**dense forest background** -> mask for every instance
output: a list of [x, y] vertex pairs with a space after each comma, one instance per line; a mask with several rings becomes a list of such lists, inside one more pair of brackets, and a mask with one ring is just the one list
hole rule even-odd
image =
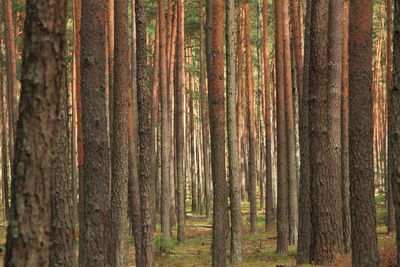
[[399, 266], [400, 184], [400, 129], [399, 67], [400, 57], [400, 2], [396, 0], [192, 0], [0, 0], [0, 22], [1, 204], [0, 243], [4, 248], [5, 266], [223, 266], [229, 263], [244, 266], [291, 266], [295, 264], [307, 266]]

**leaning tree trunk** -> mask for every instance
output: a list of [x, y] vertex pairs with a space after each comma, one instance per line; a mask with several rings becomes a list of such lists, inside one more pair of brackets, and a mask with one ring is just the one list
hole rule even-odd
[[373, 128], [372, 115], [373, 111], [372, 96], [372, 37], [373, 33], [372, 18], [372, 0], [367, 0], [363, 1], [357, 0], [350, 0], [349, 23], [349, 139], [350, 195], [352, 234], [352, 258], [353, 266], [378, 266], [379, 264], [377, 245], [376, 224], [374, 194], [373, 146]]
[[[59, 111], [65, 112], [67, 95], [65, 74], [66, 18], [67, 5], [65, 0], [53, 2], [43, 0], [41, 1], [27, 1], [27, 9], [25, 29], [22, 74], [22, 85], [20, 110], [21, 114], [18, 124], [18, 131], [15, 154], [14, 169], [14, 178], [12, 186], [12, 212], [8, 232], [6, 247], [5, 266], [49, 266], [52, 229], [52, 189], [69, 175], [65, 173], [67, 164], [66, 160], [66, 152], [61, 158], [54, 154], [54, 144], [60, 144], [65, 136], [56, 129], [69, 118], [65, 115], [62, 120], [58, 121]], [[64, 166], [63, 170], [54, 171], [55, 166]], [[64, 258], [61, 254], [51, 256], [52, 260], [56, 258]], [[46, 27], [36, 21], [46, 20]], [[65, 127], [61, 130], [69, 131]], [[58, 254], [66, 251], [57, 251]], [[70, 253], [74, 249], [68, 249]]]
[[241, 210], [240, 180], [239, 176], [238, 155], [238, 140], [236, 119], [237, 115], [237, 105], [236, 67], [235, 39], [235, 30], [234, 26], [235, 14], [235, 7], [234, 0], [229, 0], [226, 4], [226, 52], [227, 66], [226, 64], [227, 74], [227, 118], [228, 140], [229, 177], [230, 185], [231, 237], [231, 242], [230, 246], [231, 252], [231, 260], [232, 264], [241, 264], [243, 260], [242, 256], [241, 235], [242, 237], [241, 229], [242, 225]]

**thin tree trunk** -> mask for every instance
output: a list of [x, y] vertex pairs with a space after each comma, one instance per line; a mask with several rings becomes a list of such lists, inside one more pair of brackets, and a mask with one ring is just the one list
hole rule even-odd
[[158, 0], [159, 10], [159, 24], [160, 30], [159, 34], [160, 38], [160, 69], [161, 113], [161, 185], [161, 226], [162, 232], [168, 239], [170, 236], [170, 193], [169, 189], [170, 185], [170, 140], [171, 142], [168, 114], [169, 113], [168, 100], [167, 65], [166, 57], [167, 49], [165, 45], [166, 43], [166, 28], [165, 15], [164, 0]]
[[297, 193], [298, 187], [296, 166], [295, 133], [294, 121], [293, 100], [292, 92], [293, 92], [292, 72], [291, 63], [290, 35], [289, 28], [289, 11], [288, 0], [283, 0], [282, 2], [283, 10], [282, 8], [283, 18], [283, 41], [284, 45], [283, 49], [284, 57], [284, 77], [285, 99], [285, 111], [286, 133], [287, 157], [288, 179], [288, 183], [289, 225], [289, 244], [297, 244], [298, 222], [298, 204]]
[[312, 0], [307, 0], [306, 16], [305, 21], [304, 45], [303, 80], [303, 85], [301, 89], [299, 89], [300, 105], [299, 110], [299, 134], [301, 159], [300, 170], [299, 193], [299, 230], [297, 254], [297, 264], [306, 264], [310, 263], [312, 236], [311, 214], [310, 185], [310, 150], [309, 127], [309, 91], [310, 69], [310, 38], [311, 16], [311, 8]]
[[204, 25], [205, 21], [204, 0], [200, 0], [200, 63], [200, 81], [201, 107], [201, 116], [202, 132], [203, 144], [202, 148], [203, 158], [203, 162], [204, 170], [203, 168], [205, 191], [206, 217], [210, 218], [212, 213], [211, 211], [212, 207], [211, 202], [211, 178], [209, 147], [210, 147], [209, 124], [208, 106], [207, 97], [206, 73], [205, 50], [205, 38]]
[[[386, 22], [387, 26], [386, 55], [386, 96], [390, 95], [390, 91], [392, 87], [392, 76], [393, 54], [392, 49], [393, 43], [392, 39], [393, 29], [392, 25], [393, 21], [392, 16], [393, 16], [392, 7], [392, 0], [386, 0], [386, 16], [387, 14]], [[388, 176], [387, 181], [388, 181], [387, 186], [387, 207], [388, 211], [387, 218], [387, 222], [388, 232], [390, 233], [394, 232], [396, 228], [395, 213], [395, 209], [393, 199], [393, 192], [392, 185]], [[389, 100], [388, 98], [386, 104], [389, 104]], [[387, 111], [385, 116], [388, 116]]]
[[[27, 19], [25, 27], [23, 60], [22, 74], [21, 115], [18, 124], [18, 130], [14, 174], [12, 189], [12, 215], [8, 230], [5, 261], [5, 266], [49, 266], [55, 258], [60, 259], [65, 251], [59, 251], [50, 257], [52, 235], [52, 214], [53, 203], [52, 198], [53, 188], [68, 176], [65, 172], [67, 164], [67, 152], [61, 157], [52, 152], [54, 148], [54, 143], [60, 144], [64, 141], [64, 148], [68, 145], [67, 136], [60, 134], [57, 129], [60, 123], [68, 122], [68, 118], [64, 112], [64, 120], [57, 121], [59, 110], [65, 112], [67, 99], [65, 74], [66, 18], [67, 7], [66, 0], [52, 3], [45, 1], [27, 1]], [[37, 23], [40, 19], [46, 17], [46, 27]], [[63, 170], [54, 171], [55, 166], [64, 166]], [[67, 127], [61, 130], [67, 131]], [[66, 251], [71, 252], [73, 248]]]
[[241, 235], [242, 237], [241, 229], [242, 225], [241, 210], [240, 180], [239, 176], [238, 159], [238, 140], [236, 119], [237, 115], [237, 100], [236, 69], [235, 62], [236, 58], [235, 47], [235, 30], [234, 26], [235, 14], [235, 0], [229, 0], [226, 4], [226, 53], [227, 85], [227, 118], [228, 140], [229, 177], [230, 185], [230, 196], [231, 240], [230, 248], [231, 252], [230, 256], [232, 264], [241, 264], [243, 261], [242, 256]]
[[268, 32], [269, 28], [268, 17], [269, 8], [268, 10], [269, 0], [263, 0], [263, 7], [262, 11], [263, 17], [263, 50], [264, 68], [263, 72], [264, 78], [264, 83], [265, 105], [264, 107], [265, 111], [264, 119], [265, 123], [265, 131], [266, 153], [265, 164], [266, 162], [266, 173], [265, 214], [265, 230], [275, 227], [276, 219], [274, 215], [273, 206], [272, 174], [272, 136], [271, 113], [271, 98], [270, 77], [269, 54], [269, 39]]
[[389, 178], [391, 182], [393, 190], [393, 199], [395, 210], [396, 226], [397, 258], [397, 265], [400, 266], [400, 170], [398, 166], [400, 166], [400, 89], [399, 91], [400, 85], [400, 0], [394, 0], [394, 7], [393, 42], [393, 84], [389, 92], [389, 133], [388, 162]]
[[276, 72], [277, 118], [276, 116], [277, 124], [277, 160], [278, 168], [277, 172], [278, 186], [277, 217], [277, 253], [286, 255], [288, 251], [289, 234], [288, 215], [288, 202], [287, 157], [285, 112], [284, 73], [284, 66], [283, 62], [284, 60], [283, 15], [283, 11], [282, 2], [279, 0], [275, 0], [275, 48]]
[[129, 93], [129, 81], [130, 73], [129, 66], [125, 61], [129, 57], [128, 12], [128, 2], [125, 0], [114, 0], [115, 16], [114, 15], [115, 32], [115, 41], [113, 93], [113, 108], [112, 149], [111, 153], [112, 163], [111, 204], [111, 239], [109, 244], [110, 260], [111, 266], [123, 266], [127, 264], [126, 255], [126, 244], [127, 205], [129, 165], [128, 158], [129, 154], [128, 125], [127, 119], [128, 115]]
[[207, 29], [207, 38], [210, 43], [209, 50], [210, 52], [207, 57], [208, 71], [208, 76], [210, 81], [209, 92], [210, 125], [211, 141], [211, 156], [213, 184], [213, 223], [212, 246], [212, 267], [221, 267], [226, 266], [226, 242], [228, 234], [228, 193], [226, 180], [225, 157], [225, 108], [224, 85], [224, 51], [223, 47], [224, 43], [224, 1], [220, 0], [209, 1], [211, 6], [211, 13], [209, 9], [207, 15], [207, 19], [210, 23]]
[[349, 165], [349, 137], [348, 133], [349, 121], [349, 115], [348, 96], [349, 92], [348, 75], [348, 47], [349, 7], [349, 0], [343, 0], [343, 17], [342, 26], [343, 36], [342, 59], [342, 87], [341, 110], [341, 142], [342, 146], [341, 153], [342, 183], [341, 188], [342, 186], [343, 218], [343, 227], [344, 249], [344, 254], [349, 254], [351, 251], [351, 230], [350, 207], [350, 196]]
[[256, 180], [257, 176], [256, 171], [256, 144], [255, 146], [256, 138], [255, 116], [254, 105], [254, 94], [253, 90], [252, 69], [251, 50], [250, 29], [250, 13], [249, 2], [245, 2], [244, 5], [244, 24], [246, 55], [246, 78], [247, 100], [248, 121], [249, 155], [248, 159], [249, 171], [249, 186], [248, 191], [250, 206], [250, 229], [251, 233], [255, 233], [257, 229], [257, 213], [256, 190]]
[[352, 232], [352, 258], [353, 266], [379, 266], [377, 246], [376, 225], [374, 196], [373, 165], [373, 150], [372, 145], [373, 137], [372, 110], [372, 69], [372, 0], [367, 1], [354, 0], [350, 1], [349, 26], [349, 134], [350, 197]]
[[185, 240], [185, 175], [184, 162], [185, 158], [184, 155], [185, 151], [184, 134], [185, 106], [185, 76], [184, 65], [185, 61], [184, 44], [184, 4], [183, 0], [177, 0], [177, 41], [176, 50], [177, 62], [176, 67], [177, 80], [176, 93], [177, 97], [176, 101], [177, 105], [177, 118], [176, 141], [177, 178], [178, 176], [177, 193], [178, 219], [178, 228], [177, 239], [181, 242]]

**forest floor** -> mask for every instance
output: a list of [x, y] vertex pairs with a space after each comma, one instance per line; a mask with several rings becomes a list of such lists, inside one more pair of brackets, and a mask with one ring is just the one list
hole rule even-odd
[[[186, 240], [180, 244], [173, 239], [164, 239], [159, 232], [159, 225], [155, 235], [156, 263], [157, 266], [174, 266], [191, 267], [210, 266], [211, 260], [211, 220], [207, 219], [203, 216], [192, 216], [189, 212], [186, 222]], [[288, 256], [283, 256], [276, 253], [276, 231], [264, 231], [264, 216], [259, 209], [258, 224], [258, 232], [255, 234], [249, 234], [249, 203], [243, 202], [243, 240], [242, 244], [244, 263], [238, 266], [249, 267], [266, 266], [266, 267], [289, 266], [296, 266], [295, 263], [296, 250], [295, 246], [290, 246]], [[380, 249], [381, 267], [386, 267], [395, 266], [395, 257], [396, 253], [394, 236], [387, 236], [387, 230], [384, 224], [386, 215], [386, 211], [383, 198], [378, 196], [376, 200], [377, 204], [377, 217], [378, 227], [377, 229]], [[6, 225], [5, 221], [0, 221], [0, 257], [4, 257], [4, 248], [6, 240]], [[128, 248], [128, 266], [134, 266], [134, 248], [133, 239], [129, 237]], [[351, 267], [351, 261], [349, 257], [343, 257], [336, 266], [345, 267]], [[0, 218], [3, 218], [2, 210], [0, 210]], [[173, 228], [173, 234], [176, 235], [176, 228]], [[0, 267], [4, 265], [0, 260]], [[312, 266], [310, 265], [302, 265], [302, 267]]]

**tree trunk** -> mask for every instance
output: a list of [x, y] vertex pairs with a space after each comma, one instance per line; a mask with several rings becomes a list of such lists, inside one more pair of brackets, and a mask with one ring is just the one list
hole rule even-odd
[[393, 47], [393, 84], [389, 92], [389, 138], [388, 157], [389, 161], [388, 162], [389, 178], [391, 182], [393, 190], [393, 200], [395, 209], [396, 227], [396, 231], [397, 235], [396, 239], [397, 243], [397, 265], [400, 265], [400, 168], [399, 170], [400, 162], [400, 0], [395, 0], [394, 2]]
[[230, 256], [232, 264], [240, 264], [243, 262], [241, 240], [242, 233], [241, 232], [242, 223], [241, 212], [241, 206], [240, 183], [238, 163], [238, 140], [236, 119], [237, 99], [236, 72], [235, 33], [234, 23], [235, 17], [235, 5], [234, 0], [229, 0], [226, 4], [226, 51], [227, 87], [227, 119], [228, 141], [229, 176], [230, 186], [230, 194], [231, 242], [230, 246], [231, 252]]
[[185, 89], [185, 72], [184, 67], [185, 63], [184, 40], [184, 4], [183, 0], [177, 0], [177, 44], [176, 48], [177, 62], [177, 88], [176, 86], [177, 93], [177, 97], [176, 101], [177, 105], [177, 119], [176, 140], [177, 177], [178, 177], [177, 191], [178, 221], [178, 228], [177, 239], [182, 242], [185, 238], [185, 188], [184, 151], [185, 150], [184, 135], [185, 103], [184, 105]]
[[83, 120], [83, 148], [85, 152], [85, 159], [82, 173], [84, 182], [83, 189], [84, 198], [82, 219], [80, 225], [80, 231], [79, 264], [83, 266], [105, 265], [109, 263], [107, 254], [109, 238], [109, 227], [110, 191], [110, 159], [108, 125], [108, 100], [106, 96], [108, 89], [108, 69], [107, 38], [107, 0], [99, 1], [89, 0], [82, 2], [82, 21], [81, 38], [82, 46], [81, 63], [82, 75], [81, 79]]
[[135, 252], [135, 262], [137, 267], [142, 267], [142, 257], [143, 253], [142, 248], [142, 228], [140, 196], [140, 187], [138, 173], [138, 112], [137, 89], [137, 68], [136, 61], [137, 63], [136, 44], [136, 23], [135, 0], [131, 0], [132, 19], [131, 17], [132, 24], [131, 69], [132, 85], [132, 89], [128, 97], [130, 104], [128, 110], [128, 125], [129, 147], [129, 168], [128, 191], [128, 199], [129, 203], [127, 207], [131, 207], [130, 212], [130, 216], [132, 223], [132, 231], [134, 236]]
[[148, 88], [147, 83], [146, 64], [147, 60], [146, 39], [146, 27], [145, 4], [145, 0], [136, 0], [135, 11], [136, 11], [137, 63], [137, 87], [138, 109], [138, 127], [139, 137], [138, 144], [139, 150], [138, 155], [139, 169], [138, 167], [141, 201], [142, 236], [142, 266], [154, 266], [154, 261], [153, 224], [152, 201], [152, 171], [149, 164], [151, 160], [151, 92]]
[[201, 98], [201, 116], [202, 132], [203, 144], [202, 148], [203, 158], [203, 162], [204, 170], [203, 168], [205, 191], [206, 217], [211, 218], [212, 210], [211, 202], [211, 195], [210, 158], [209, 151], [210, 147], [209, 124], [209, 120], [208, 107], [207, 96], [206, 73], [205, 50], [205, 38], [204, 25], [205, 21], [204, 14], [204, 0], [201, 0], [200, 3], [200, 61], [200, 80], [199, 82]]
[[301, 159], [300, 169], [299, 192], [299, 230], [297, 254], [297, 264], [306, 264], [311, 263], [310, 258], [311, 254], [310, 253], [312, 238], [311, 212], [310, 191], [311, 187], [310, 186], [310, 150], [309, 127], [309, 95], [310, 65], [310, 38], [311, 16], [311, 6], [312, 0], [307, 0], [307, 5], [305, 22], [304, 45], [303, 84], [302, 88], [299, 91], [300, 102], [299, 113], [299, 135]]
[[283, 8], [281, 0], [275, 0], [275, 28], [276, 26], [275, 35], [276, 73], [277, 117], [277, 160], [278, 168], [277, 172], [278, 182], [277, 233], [277, 253], [282, 254], [287, 254], [289, 237], [288, 232], [289, 228], [288, 223], [288, 205], [287, 160], [287, 155], [285, 119], [285, 104], [284, 81], [284, 68], [283, 63], [284, 59], [283, 16]]
[[284, 70], [285, 105], [286, 138], [287, 152], [288, 197], [289, 211], [289, 244], [297, 244], [298, 221], [297, 192], [298, 189], [297, 182], [295, 139], [294, 114], [293, 109], [293, 98], [292, 94], [293, 90], [291, 60], [290, 38], [289, 25], [289, 21], [288, 0], [283, 0], [282, 4], [283, 22], [283, 38]]
[[127, 119], [128, 115], [129, 94], [130, 94], [129, 80], [130, 74], [129, 65], [125, 62], [129, 57], [128, 12], [128, 2], [124, 0], [115, 0], [114, 4], [115, 10], [114, 22], [115, 26], [115, 42], [113, 94], [113, 109], [112, 148], [111, 152], [112, 162], [111, 204], [111, 224], [110, 257], [111, 266], [122, 266], [126, 265], [126, 244], [127, 204], [129, 167], [128, 156], [129, 156], [128, 123]]
[[[67, 99], [65, 77], [66, 16], [67, 6], [65, 0], [52, 3], [48, 1], [27, 1], [27, 18], [25, 27], [22, 75], [21, 114], [18, 124], [18, 131], [14, 167], [14, 178], [12, 188], [12, 216], [9, 224], [6, 248], [5, 266], [49, 266], [51, 245], [52, 229], [52, 190], [67, 177], [69, 178], [68, 173], [63, 173], [68, 165], [66, 161], [67, 153], [60, 157], [53, 152], [54, 145], [66, 141], [65, 148], [68, 144], [67, 140], [62, 140], [66, 135], [60, 133], [57, 128], [68, 120], [67, 115], [58, 121], [59, 112], [65, 112]], [[72, 252], [73, 248], [66, 251], [57, 251], [57, 255], [52, 255], [52, 259], [64, 258], [63, 253]], [[36, 22], [46, 17], [46, 27]], [[54, 171], [55, 166], [64, 166], [63, 170]], [[67, 127], [61, 130], [67, 131]]]
[[207, 28], [207, 37], [210, 44], [210, 53], [207, 59], [208, 69], [208, 76], [210, 81], [209, 92], [210, 125], [211, 141], [211, 156], [213, 184], [213, 223], [212, 246], [212, 266], [216, 266], [221, 267], [226, 266], [226, 242], [228, 234], [228, 196], [226, 179], [225, 160], [225, 108], [224, 85], [224, 51], [223, 47], [224, 43], [224, 1], [220, 0], [211, 1], [211, 12], [207, 12], [207, 20], [211, 22], [211, 28]]
[[168, 118], [169, 109], [168, 106], [168, 94], [167, 73], [166, 42], [166, 28], [165, 15], [164, 0], [159, 0], [158, 3], [159, 7], [160, 47], [160, 69], [161, 113], [161, 229], [163, 234], [168, 238], [170, 237], [170, 193], [169, 189], [170, 185], [170, 143], [171, 139], [170, 132], [170, 124]]
[[349, 92], [348, 59], [348, 46], [349, 8], [349, 0], [343, 0], [343, 16], [342, 27], [343, 35], [342, 58], [342, 87], [341, 110], [341, 142], [342, 146], [341, 153], [342, 182], [342, 196], [343, 208], [342, 206], [343, 214], [343, 227], [344, 249], [344, 254], [349, 254], [351, 251], [351, 230], [350, 207], [350, 199], [349, 162], [349, 137], [348, 133], [349, 121], [349, 115], [348, 96]]
[[[387, 14], [386, 22], [387, 26], [386, 55], [386, 92], [387, 96], [390, 95], [390, 91], [392, 87], [392, 79], [393, 71], [392, 73], [393, 57], [392, 47], [393, 45], [392, 36], [393, 32], [392, 25], [393, 21], [392, 16], [393, 16], [392, 7], [392, 0], [386, 0], [386, 16]], [[388, 213], [387, 216], [387, 225], [389, 233], [393, 233], [396, 228], [395, 213], [395, 209], [393, 199], [393, 189], [389, 177], [387, 179], [387, 197], [386, 197]], [[387, 104], [389, 104], [390, 99], [387, 99]], [[387, 113], [386, 116], [390, 116]]]
[[251, 233], [255, 233], [257, 229], [257, 213], [256, 190], [256, 180], [257, 176], [256, 169], [256, 144], [255, 146], [256, 138], [255, 116], [254, 107], [254, 94], [253, 89], [252, 70], [251, 49], [250, 30], [250, 13], [249, 2], [245, 2], [244, 5], [244, 24], [246, 56], [246, 86], [247, 98], [248, 124], [249, 155], [248, 159], [249, 171], [249, 186], [248, 191], [250, 206], [250, 229]]
[[264, 105], [265, 112], [264, 116], [265, 126], [266, 155], [265, 162], [266, 172], [265, 215], [265, 229], [274, 228], [276, 220], [273, 209], [273, 201], [272, 178], [272, 136], [271, 113], [271, 97], [270, 78], [269, 55], [269, 41], [268, 32], [269, 28], [268, 17], [269, 8], [268, 10], [269, 0], [263, 0], [263, 7], [262, 11], [263, 19], [263, 52], [264, 68], [263, 73], [264, 77], [264, 81], [265, 107]]
[[16, 66], [16, 52], [14, 36], [15, 34], [14, 29], [14, 25], [12, 4], [12, 0], [4, 0], [4, 28], [6, 55], [7, 84], [8, 102], [7, 104], [9, 125], [8, 130], [9, 146], [10, 168], [11, 168], [10, 175], [10, 179], [12, 182], [14, 173], [13, 168], [14, 156], [16, 136], [15, 133], [18, 117], [17, 89]]
[[372, 104], [372, 0], [364, 1], [350, 0], [349, 23], [349, 134], [350, 195], [352, 234], [352, 261], [354, 266], [379, 266], [377, 246], [376, 225], [374, 197], [373, 155], [372, 140], [373, 142]]
[[340, 114], [341, 98], [342, 40], [342, 0], [329, 0], [331, 1], [312, 2], [311, 9], [310, 58], [310, 79], [309, 83], [310, 103], [309, 111], [310, 135], [310, 156], [311, 192], [311, 220], [313, 228], [313, 240], [311, 244], [311, 260], [317, 264], [324, 265], [334, 264], [335, 257], [343, 252], [342, 201], [341, 188], [341, 118]]

